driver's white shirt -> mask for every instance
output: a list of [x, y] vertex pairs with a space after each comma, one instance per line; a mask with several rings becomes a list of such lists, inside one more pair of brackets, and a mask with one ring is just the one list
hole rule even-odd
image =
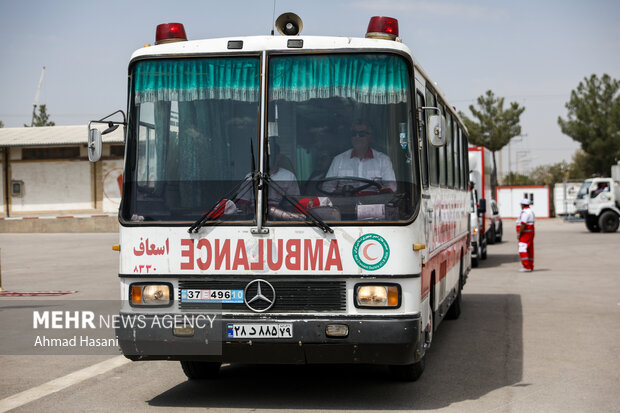
[[[353, 155], [353, 149], [349, 149], [334, 158], [326, 174], [326, 178], [331, 177], [347, 176], [363, 178], [376, 181], [395, 192], [397, 188], [395, 175], [390, 158], [385, 154], [370, 148], [365, 157], [360, 160], [359, 157]], [[327, 182], [323, 187], [327, 190], [335, 190], [337, 185], [337, 181]]]

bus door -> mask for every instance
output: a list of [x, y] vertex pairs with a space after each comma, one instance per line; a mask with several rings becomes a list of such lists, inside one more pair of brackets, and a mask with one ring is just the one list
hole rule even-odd
[[[431, 248], [432, 232], [433, 208], [429, 188], [428, 155], [428, 149], [426, 137], [426, 126], [420, 122], [426, 120], [423, 112], [416, 111], [418, 127], [418, 140], [420, 148], [420, 164], [422, 187], [422, 191], [421, 214], [424, 218], [424, 235], [426, 246], [424, 254], [424, 261], [426, 261], [429, 252]], [[416, 108], [425, 107], [424, 88], [416, 79]]]

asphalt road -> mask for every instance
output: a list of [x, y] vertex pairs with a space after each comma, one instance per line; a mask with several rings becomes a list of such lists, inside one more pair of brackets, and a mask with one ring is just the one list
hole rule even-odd
[[[205, 408], [215, 411], [431, 411], [470, 412], [620, 412], [620, 234], [590, 234], [582, 223], [567, 223], [557, 220], [538, 221], [536, 239], [536, 272], [520, 273], [512, 222], [505, 221], [504, 243], [489, 246], [488, 259], [471, 273], [464, 291], [461, 319], [442, 323], [435, 335], [423, 377], [416, 383], [391, 382], [385, 368], [373, 366], [225, 366], [218, 381], [188, 382], [177, 362], [126, 362], [121, 356], [26, 356], [0, 355], [0, 412], [19, 404], [15, 411], [181, 411]], [[118, 299], [117, 257], [110, 247], [118, 239], [116, 234], [0, 234], [2, 286], [10, 291], [78, 290], [64, 298], [73, 300]], [[18, 305], [19, 298], [0, 297], [0, 308]], [[0, 325], [4, 338], [11, 336], [11, 326]], [[28, 300], [50, 300], [54, 297], [37, 297]]]

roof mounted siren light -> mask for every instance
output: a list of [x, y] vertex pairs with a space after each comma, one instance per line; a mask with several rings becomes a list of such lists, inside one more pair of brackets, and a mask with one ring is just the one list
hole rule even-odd
[[187, 36], [183, 24], [179, 23], [166, 23], [162, 24], [159, 24], [156, 29], [156, 45], [174, 42], [183, 41], [187, 41]]
[[303, 27], [303, 23], [301, 18], [296, 14], [291, 12], [287, 12], [279, 16], [276, 21], [275, 25], [279, 33], [285, 36], [295, 36], [300, 34]]
[[398, 20], [394, 18], [381, 16], [373, 16], [370, 20], [365, 37], [368, 38], [380, 39], [389, 40], [399, 40], [398, 36], [399, 36]]

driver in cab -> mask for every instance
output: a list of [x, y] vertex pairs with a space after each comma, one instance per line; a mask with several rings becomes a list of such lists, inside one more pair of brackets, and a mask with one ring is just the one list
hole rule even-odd
[[[352, 148], [334, 157], [326, 174], [324, 189], [332, 193], [355, 193], [355, 195], [362, 195], [380, 192], [385, 193], [393, 192], [397, 189], [395, 175], [390, 158], [385, 154], [370, 147], [374, 135], [372, 127], [369, 123], [359, 120], [352, 125], [351, 132], [351, 138]], [[351, 180], [343, 179], [334, 179], [334, 177], [351, 177]], [[368, 181], [365, 185], [362, 181]], [[354, 178], [362, 178], [357, 180]], [[355, 191], [359, 188], [359, 192]]]

